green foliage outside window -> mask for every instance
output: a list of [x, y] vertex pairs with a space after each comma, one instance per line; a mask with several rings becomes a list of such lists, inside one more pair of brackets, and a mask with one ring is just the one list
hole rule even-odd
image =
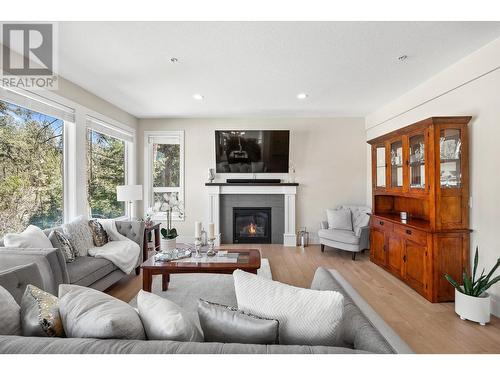
[[116, 201], [116, 185], [125, 185], [125, 142], [90, 129], [87, 132], [87, 172], [88, 200], [93, 218], [115, 218], [125, 215], [125, 203]]
[[64, 121], [32, 111], [0, 100], [0, 237], [9, 232], [18, 232], [24, 230], [28, 224], [33, 224], [42, 228], [46, 228], [62, 224], [63, 220], [63, 135]]

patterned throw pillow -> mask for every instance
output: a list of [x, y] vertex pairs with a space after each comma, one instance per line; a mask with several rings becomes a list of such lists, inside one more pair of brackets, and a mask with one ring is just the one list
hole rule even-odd
[[53, 247], [61, 250], [64, 256], [67, 263], [73, 262], [78, 254], [69, 240], [64, 234], [54, 229], [49, 235], [49, 239], [51, 242]]
[[21, 320], [22, 332], [24, 336], [53, 337], [65, 337], [62, 321], [59, 313], [58, 298], [32, 285], [28, 285], [22, 298], [21, 303]]
[[92, 231], [92, 235], [94, 244], [97, 247], [101, 247], [109, 242], [108, 234], [101, 224], [96, 220], [89, 220], [89, 225]]
[[88, 221], [83, 216], [79, 216], [73, 221], [62, 226], [63, 232], [67, 237], [71, 243], [73, 247], [78, 254], [78, 256], [87, 256], [89, 249], [94, 247], [92, 235], [92, 231], [88, 225]]

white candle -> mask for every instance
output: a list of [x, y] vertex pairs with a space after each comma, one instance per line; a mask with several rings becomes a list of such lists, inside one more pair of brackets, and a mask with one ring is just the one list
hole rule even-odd
[[214, 223], [209, 223], [208, 226], [208, 238], [210, 239], [214, 239], [215, 237], [215, 232]]
[[201, 237], [202, 223], [198, 221], [196, 221], [195, 224], [195, 238], [199, 238]]

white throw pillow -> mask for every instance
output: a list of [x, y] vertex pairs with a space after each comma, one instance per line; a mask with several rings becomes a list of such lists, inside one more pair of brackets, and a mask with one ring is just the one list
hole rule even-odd
[[59, 287], [59, 311], [67, 337], [78, 338], [84, 338], [144, 340], [145, 336], [144, 329], [140, 318], [135, 309], [128, 304], [104, 293], [93, 289], [75, 285], [61, 284]]
[[64, 233], [67, 237], [78, 255], [79, 256], [88, 256], [88, 250], [94, 246], [91, 228], [88, 224], [88, 220], [83, 217], [84, 216], [80, 216], [75, 219], [69, 223], [63, 225], [62, 228]]
[[11, 233], [4, 235], [4, 247], [21, 248], [54, 248], [51, 242], [42, 230], [36, 226], [30, 225], [21, 233], [16, 233], [18, 234]]
[[4, 288], [0, 285], [0, 335], [21, 335], [21, 314], [20, 307], [10, 293]]
[[334, 346], [343, 316], [343, 295], [335, 291], [322, 291], [299, 288], [278, 282], [266, 279], [256, 275], [239, 270], [233, 273], [238, 309], [265, 318], [279, 320], [279, 343], [287, 345], [315, 345]]
[[352, 217], [351, 211], [348, 209], [327, 209], [326, 211], [327, 215], [328, 227], [330, 229], [353, 230]]
[[137, 300], [138, 311], [148, 338], [150, 340], [167, 340], [178, 341], [203, 342], [203, 334], [199, 328], [180, 306], [169, 300], [145, 291], [141, 290], [138, 295]]

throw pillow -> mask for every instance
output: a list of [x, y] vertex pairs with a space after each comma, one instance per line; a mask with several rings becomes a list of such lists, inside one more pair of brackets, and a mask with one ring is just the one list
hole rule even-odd
[[255, 344], [277, 344], [279, 332], [279, 320], [262, 318], [239, 311], [236, 308], [209, 302], [200, 299], [198, 303], [198, 314], [201, 326], [204, 336], [206, 342], [236, 343]]
[[352, 217], [351, 211], [348, 209], [336, 209], [334, 210], [330, 209], [326, 210], [327, 214], [328, 228], [330, 229], [353, 230]]
[[321, 291], [299, 288], [263, 278], [237, 269], [233, 274], [238, 309], [253, 314], [270, 319], [277, 319], [279, 323], [279, 343], [287, 345], [315, 345], [334, 346], [343, 316], [343, 295], [334, 291]]
[[93, 289], [75, 285], [61, 284], [59, 287], [59, 309], [63, 324], [67, 337], [80, 338], [119, 339], [141, 340], [145, 339], [144, 329], [138, 314], [129, 304], [99, 291]]
[[91, 229], [93, 238], [93, 242], [96, 247], [101, 247], [108, 243], [109, 239], [107, 233], [104, 229], [102, 225], [96, 220], [89, 220], [89, 225]]
[[4, 247], [21, 248], [54, 248], [51, 242], [42, 230], [36, 226], [30, 225], [21, 233], [9, 233], [4, 236]]
[[22, 331], [24, 336], [61, 337], [65, 336], [63, 327], [59, 312], [58, 302], [58, 298], [32, 285], [28, 285], [22, 298], [21, 303], [21, 313]]
[[92, 235], [92, 232], [88, 224], [88, 221], [81, 216], [79, 216], [73, 221], [62, 226], [64, 234], [66, 235], [79, 256], [87, 256], [90, 248], [94, 247]]
[[67, 263], [73, 262], [78, 254], [69, 240], [64, 234], [56, 230], [53, 230], [48, 237], [51, 242], [53, 247], [61, 250], [64, 256]]
[[163, 340], [201, 342], [203, 341], [203, 334], [195, 323], [180, 306], [169, 300], [148, 292], [141, 290], [137, 297], [137, 304], [140, 317], [149, 340]]
[[4, 288], [0, 285], [0, 335], [21, 335], [22, 332], [21, 327], [21, 320], [20, 307], [9, 292]]

